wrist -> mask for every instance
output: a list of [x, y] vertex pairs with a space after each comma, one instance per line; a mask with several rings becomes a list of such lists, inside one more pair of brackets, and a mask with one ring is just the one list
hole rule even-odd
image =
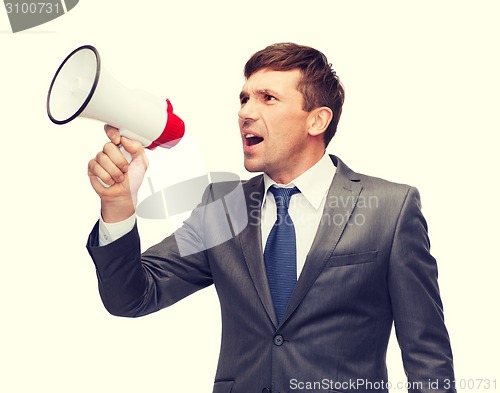
[[102, 220], [106, 223], [114, 223], [119, 222], [125, 220], [129, 218], [135, 214], [135, 205], [132, 199], [130, 198], [119, 199], [113, 198], [113, 200], [109, 200], [101, 199], [101, 214]]

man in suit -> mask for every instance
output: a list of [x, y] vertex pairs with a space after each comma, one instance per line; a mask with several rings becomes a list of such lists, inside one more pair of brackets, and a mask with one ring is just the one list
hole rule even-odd
[[[97, 269], [99, 288], [104, 305], [111, 314], [136, 317], [160, 310], [198, 290], [214, 284], [220, 301], [223, 327], [221, 349], [213, 392], [251, 393], [306, 392], [388, 392], [385, 358], [391, 328], [394, 323], [411, 392], [454, 392], [452, 355], [438, 287], [436, 261], [430, 254], [426, 223], [420, 210], [419, 194], [415, 188], [356, 173], [350, 169], [337, 157], [326, 154], [325, 150], [336, 131], [344, 99], [343, 87], [324, 55], [313, 48], [286, 43], [272, 45], [253, 55], [244, 67], [246, 80], [240, 95], [239, 123], [246, 170], [264, 173], [242, 183], [215, 183], [207, 188], [200, 205], [176, 232], [142, 254], [134, 215], [138, 189], [148, 164], [141, 145], [120, 136], [115, 128], [105, 127], [111, 141], [89, 164], [90, 182], [101, 199], [101, 217], [90, 235], [87, 246]], [[129, 165], [118, 148], [119, 142], [132, 155]], [[111, 185], [105, 188], [97, 178]]]

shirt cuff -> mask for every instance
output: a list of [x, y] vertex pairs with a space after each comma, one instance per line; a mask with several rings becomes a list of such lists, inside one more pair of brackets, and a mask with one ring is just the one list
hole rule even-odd
[[99, 219], [99, 246], [104, 246], [109, 244], [123, 236], [132, 230], [135, 224], [136, 216], [132, 214], [132, 216], [122, 221], [115, 223], [105, 223], [101, 216]]

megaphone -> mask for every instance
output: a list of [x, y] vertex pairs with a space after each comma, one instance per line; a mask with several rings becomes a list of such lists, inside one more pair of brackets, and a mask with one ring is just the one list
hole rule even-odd
[[79, 117], [91, 118], [105, 122], [119, 129], [121, 135], [140, 142], [143, 146], [152, 149], [159, 147], [170, 148], [177, 144], [184, 134], [185, 128], [184, 121], [174, 114], [172, 105], [168, 99], [165, 101], [152, 96], [145, 92], [130, 89], [113, 78], [101, 65], [100, 56], [96, 48], [90, 45], [84, 45], [74, 50], [66, 57], [57, 70], [51, 82], [47, 97], [47, 112], [51, 121], [56, 124], [65, 124]]

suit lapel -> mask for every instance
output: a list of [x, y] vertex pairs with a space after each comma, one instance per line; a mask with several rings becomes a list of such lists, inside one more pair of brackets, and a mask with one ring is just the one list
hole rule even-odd
[[[354, 209], [361, 191], [362, 187], [359, 181], [359, 176], [348, 168], [344, 163], [334, 156], [330, 156], [337, 167], [336, 173], [332, 181], [327, 197], [323, 213], [320, 227], [319, 227], [302, 271], [283, 317], [280, 323], [280, 327], [296, 309], [311, 287], [324, 267], [326, 262], [334, 250]], [[342, 220], [335, 219], [342, 217]]]
[[239, 237], [243, 254], [253, 282], [259, 297], [266, 311], [274, 326], [277, 326], [277, 320], [265, 270], [262, 246], [262, 239], [260, 222], [261, 206], [263, 195], [264, 184], [262, 175], [249, 180], [249, 185], [246, 189], [245, 196], [247, 200], [248, 224], [246, 228], [240, 233]]

